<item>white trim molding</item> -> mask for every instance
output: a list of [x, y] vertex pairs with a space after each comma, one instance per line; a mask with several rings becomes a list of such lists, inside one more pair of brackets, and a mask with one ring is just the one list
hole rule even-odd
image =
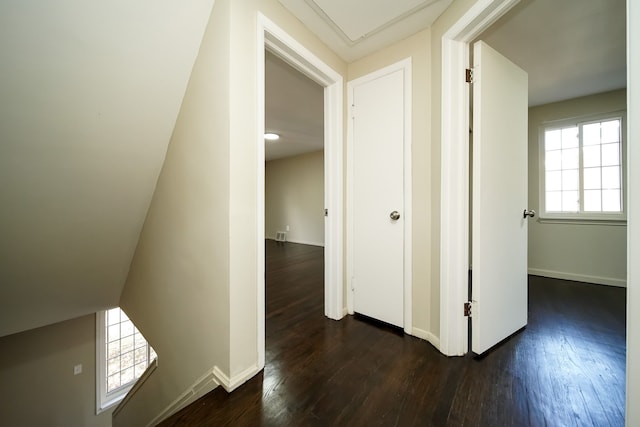
[[627, 113], [628, 117], [627, 128], [628, 145], [627, 192], [628, 199], [627, 260], [627, 349], [626, 360], [627, 364], [626, 375], [626, 409], [625, 418], [627, 426], [640, 426], [640, 365], [638, 361], [640, 357], [640, 264], [638, 260], [640, 256], [640, 148], [638, 144], [640, 140], [640, 81], [638, 77], [640, 73], [640, 28], [637, 24], [640, 20], [640, 2], [627, 0], [627, 15], [626, 20], [627, 42]]
[[[413, 259], [412, 250], [412, 158], [412, 58], [408, 57], [400, 61], [348, 82], [347, 87], [347, 105], [353, 105], [353, 89], [356, 84], [373, 80], [397, 70], [402, 70], [404, 74], [404, 113], [403, 182], [404, 199], [403, 214], [405, 219], [404, 226], [404, 251], [403, 280], [404, 306], [403, 323], [405, 333], [413, 336], [412, 319], [412, 263]], [[346, 237], [347, 257], [346, 263], [348, 283], [347, 294], [347, 313], [354, 314], [354, 293], [351, 285], [353, 274], [353, 225], [355, 220], [353, 216], [353, 170], [354, 166], [353, 151], [353, 122], [349, 119], [347, 127], [347, 225]]]
[[520, 0], [478, 0], [442, 37], [442, 84], [441, 166], [440, 306], [440, 351], [449, 356], [459, 356], [468, 352], [467, 343], [468, 335], [467, 318], [463, 316], [463, 305], [467, 298], [469, 257], [469, 88], [463, 78], [465, 69], [469, 67], [469, 43], [516, 4]]
[[528, 268], [528, 274], [538, 276], [573, 281], [582, 282], [591, 284], [604, 285], [618, 287], [626, 287], [627, 283], [625, 279], [614, 278], [580, 274], [533, 268]]
[[219, 386], [223, 387], [227, 393], [230, 393], [254, 376], [262, 369], [256, 365], [250, 367], [236, 375], [229, 377], [217, 366], [215, 366], [200, 377], [163, 410], [163, 411], [147, 424], [147, 427], [152, 427], [191, 404]]
[[344, 316], [343, 289], [343, 217], [344, 213], [343, 202], [343, 77], [264, 15], [258, 12], [257, 27], [257, 88], [258, 96], [256, 145], [257, 149], [256, 165], [258, 170], [257, 195], [257, 287], [258, 368], [265, 367], [265, 251], [264, 244], [265, 232], [264, 213], [265, 209], [264, 190], [264, 166], [265, 160], [264, 145], [265, 87], [264, 52], [265, 48], [298, 70], [324, 87], [324, 139], [325, 161], [324, 170], [325, 206], [329, 214], [325, 218], [325, 316], [338, 321]]
[[431, 344], [437, 349], [440, 350], [440, 342], [439, 338], [432, 333], [428, 331], [414, 327], [411, 334], [412, 335], [418, 338], [425, 340]]
[[143, 374], [141, 375], [124, 397], [119, 403], [112, 413], [112, 417], [115, 418], [123, 409], [131, 399], [142, 387], [144, 383], [148, 380], [158, 367], [157, 359], [154, 359], [147, 367]]
[[262, 369], [257, 366], [252, 366], [237, 374], [230, 377], [226, 375], [223, 371], [216, 366], [213, 368], [212, 372], [217, 382], [229, 393], [233, 391], [257, 374]]

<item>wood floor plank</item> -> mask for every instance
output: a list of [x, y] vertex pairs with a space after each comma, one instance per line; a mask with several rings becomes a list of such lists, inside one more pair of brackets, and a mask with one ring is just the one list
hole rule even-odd
[[592, 285], [531, 276], [529, 280], [529, 325], [482, 358], [466, 357], [447, 358], [425, 341], [399, 333], [396, 329], [349, 316], [340, 321], [325, 319], [323, 304], [323, 248], [267, 241], [266, 260], [266, 366], [264, 371], [230, 394], [218, 388], [163, 422], [162, 426], [534, 426], [623, 426], [625, 391], [625, 289]]

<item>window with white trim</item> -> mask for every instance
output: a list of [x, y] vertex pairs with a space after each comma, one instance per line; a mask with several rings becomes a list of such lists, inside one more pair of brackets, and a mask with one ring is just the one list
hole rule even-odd
[[605, 116], [593, 117], [581, 121], [565, 122], [544, 125], [541, 131], [541, 196], [542, 218], [553, 218], [604, 220], [624, 220], [624, 124], [622, 112]]
[[124, 312], [119, 307], [96, 313], [97, 347], [96, 355], [97, 359], [97, 409], [98, 413], [120, 402], [138, 379], [145, 371], [149, 365], [157, 356], [155, 352]]

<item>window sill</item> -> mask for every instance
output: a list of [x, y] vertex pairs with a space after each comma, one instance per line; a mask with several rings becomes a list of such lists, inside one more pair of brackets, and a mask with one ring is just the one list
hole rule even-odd
[[133, 385], [133, 383], [129, 388], [125, 389], [125, 393], [122, 394], [114, 398], [109, 399], [97, 408], [96, 415], [100, 414], [101, 413], [113, 409], [111, 408], [115, 409], [125, 397], [128, 392]]
[[543, 224], [561, 224], [584, 225], [618, 226], [627, 226], [627, 218], [614, 218], [572, 217], [568, 216], [566, 217], [558, 217], [540, 216], [536, 221]]

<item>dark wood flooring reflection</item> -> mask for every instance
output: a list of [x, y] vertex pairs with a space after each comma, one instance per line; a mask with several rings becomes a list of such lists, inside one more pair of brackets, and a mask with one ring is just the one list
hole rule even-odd
[[447, 358], [426, 342], [349, 316], [338, 322], [326, 319], [323, 314], [323, 252], [321, 248], [288, 243], [283, 246], [267, 241], [267, 277], [266, 366], [264, 371], [230, 394], [218, 388], [164, 422], [163, 426], [565, 426], [624, 426], [625, 372], [625, 289], [548, 279], [531, 276], [529, 282], [529, 326], [481, 359], [471, 357]]

